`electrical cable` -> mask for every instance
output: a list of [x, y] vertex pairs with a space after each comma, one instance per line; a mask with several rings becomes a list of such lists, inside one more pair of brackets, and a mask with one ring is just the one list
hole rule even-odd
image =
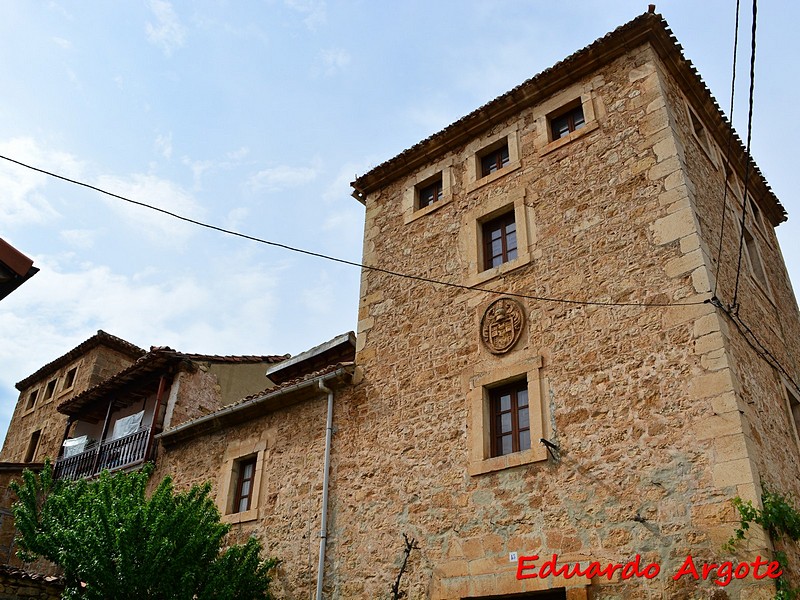
[[723, 241], [725, 228], [725, 221], [727, 213], [727, 203], [728, 181], [730, 174], [730, 156], [732, 148], [733, 134], [734, 104], [739, 30], [740, 0], [737, 0], [736, 5], [732, 69], [729, 118], [731, 125], [729, 129], [727, 145], [725, 157], [725, 169], [723, 187], [723, 209], [717, 254], [717, 262], [713, 295], [716, 298], [719, 282], [719, 277], [722, 260]]
[[587, 301], [539, 296], [491, 289], [475, 285], [471, 286], [438, 280], [426, 277], [408, 274], [331, 256], [252, 236], [186, 217], [159, 207], [125, 197], [84, 182], [66, 177], [19, 161], [0, 154], [0, 158], [23, 167], [78, 186], [84, 187], [116, 199], [161, 213], [182, 221], [215, 231], [286, 250], [388, 275], [448, 287], [473, 291], [478, 291], [500, 296], [508, 296], [544, 302], [580, 305], [617, 307], [678, 307], [700, 305], [709, 301], [702, 300], [679, 303], [655, 302], [619, 302]]
[[750, 71], [747, 133], [744, 189], [742, 203], [742, 213], [740, 227], [740, 234], [736, 275], [733, 298], [731, 306], [733, 312], [738, 311], [738, 293], [740, 280], [745, 233], [745, 226], [747, 210], [748, 187], [750, 167], [752, 124], [754, 101], [756, 43], [757, 15], [757, 0], [753, 0], [751, 43]]

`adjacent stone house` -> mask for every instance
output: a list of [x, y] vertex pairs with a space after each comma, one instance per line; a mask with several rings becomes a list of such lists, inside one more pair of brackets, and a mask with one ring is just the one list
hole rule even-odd
[[[800, 498], [800, 317], [774, 232], [787, 215], [660, 16], [649, 11], [356, 179], [353, 193], [367, 207], [358, 329], [294, 357], [266, 357], [246, 371], [249, 384], [224, 397], [210, 376], [219, 360], [155, 348], [110, 378], [58, 406], [74, 418], [73, 438], [90, 414], [105, 430], [136, 402], [159, 423], [156, 479], [170, 473], [179, 487], [211, 479], [215, 498], [235, 541], [256, 534], [282, 562], [275, 577], [280, 598], [387, 598], [404, 564], [404, 534], [415, 541], [399, 587], [411, 598], [446, 600], [477, 598], [556, 600], [668, 598], [765, 599], [775, 594], [774, 580], [747, 573], [724, 584], [717, 570], [703, 580], [673, 577], [690, 555], [697, 565], [771, 557], [774, 541], [755, 529], [734, 556], [722, 551], [738, 520], [730, 502], [736, 496], [758, 503], [764, 488]], [[637, 561], [643, 571], [631, 577], [546, 574], [531, 568], [555, 557], [560, 566], [615, 565]], [[169, 413], [164, 368], [179, 391]], [[22, 433], [7, 460], [21, 461]], [[800, 555], [790, 544], [784, 547], [796, 569]]]

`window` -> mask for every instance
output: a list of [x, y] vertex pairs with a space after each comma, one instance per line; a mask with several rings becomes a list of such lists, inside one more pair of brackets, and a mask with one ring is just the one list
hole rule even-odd
[[756, 242], [749, 230], [745, 228], [744, 233], [744, 241], [754, 276], [761, 284], [765, 286], [767, 285], [767, 281], [763, 265], [761, 261]]
[[443, 193], [442, 178], [440, 174], [434, 181], [424, 184], [424, 187], [420, 187], [418, 190], [418, 203], [417, 208], [424, 208], [437, 201], [442, 199]]
[[565, 112], [551, 118], [550, 123], [551, 133], [553, 141], [560, 139], [579, 129], [586, 124], [582, 105], [579, 103], [570, 108]]
[[503, 168], [509, 163], [510, 157], [507, 139], [502, 146], [492, 149], [488, 152], [480, 156], [481, 172], [481, 176], [485, 177]]
[[527, 380], [522, 380], [506, 386], [489, 390], [491, 422], [491, 456], [501, 456], [530, 449], [531, 445], [529, 408]]
[[464, 373], [465, 392], [468, 405], [468, 417], [469, 475], [474, 476], [548, 460], [547, 448], [539, 440], [551, 438], [549, 408], [545, 399], [547, 395], [546, 382], [542, 376], [543, 362], [540, 356], [533, 357], [520, 354], [516, 363], [505, 366], [493, 359], [495, 367], [487, 370], [482, 366], [467, 369]]
[[41, 435], [41, 430], [38, 430], [32, 433], [26, 453], [24, 461], [25, 463], [32, 462], [36, 454], [38, 447]]
[[75, 380], [77, 370], [77, 366], [70, 369], [67, 373], [62, 387], [62, 391], [67, 390], [73, 387]]
[[787, 397], [792, 420], [797, 434], [800, 437], [800, 401], [787, 386], [784, 387]]
[[256, 468], [257, 458], [254, 456], [238, 462], [238, 474], [232, 512], [237, 513], [244, 512], [250, 509], [254, 490], [254, 483]]
[[57, 379], [53, 379], [47, 384], [44, 395], [44, 400], [46, 401], [52, 398], [54, 394], [57, 383]]
[[517, 258], [517, 235], [514, 210], [483, 223], [482, 230], [484, 261], [484, 270], [487, 270]]
[[33, 390], [29, 395], [25, 407], [26, 411], [34, 409], [38, 395], [38, 390]]

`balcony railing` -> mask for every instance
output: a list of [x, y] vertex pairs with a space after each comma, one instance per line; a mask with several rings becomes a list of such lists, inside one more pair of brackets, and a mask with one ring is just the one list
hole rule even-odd
[[76, 479], [95, 476], [105, 469], [112, 470], [120, 469], [140, 463], [146, 459], [146, 455], [150, 431], [150, 427], [144, 427], [133, 433], [120, 438], [103, 442], [85, 450], [79, 454], [57, 460], [55, 466], [55, 477], [63, 479]]

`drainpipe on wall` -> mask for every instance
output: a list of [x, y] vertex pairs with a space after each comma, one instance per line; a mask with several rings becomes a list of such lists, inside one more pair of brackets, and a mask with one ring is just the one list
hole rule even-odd
[[324, 460], [322, 508], [321, 516], [320, 541], [318, 571], [316, 591], [316, 600], [322, 600], [322, 594], [324, 574], [324, 568], [327, 533], [327, 517], [331, 443], [332, 435], [333, 403], [334, 396], [333, 389], [327, 388], [321, 379], [318, 383], [319, 390], [327, 393], [328, 397], [327, 407], [326, 436]]

